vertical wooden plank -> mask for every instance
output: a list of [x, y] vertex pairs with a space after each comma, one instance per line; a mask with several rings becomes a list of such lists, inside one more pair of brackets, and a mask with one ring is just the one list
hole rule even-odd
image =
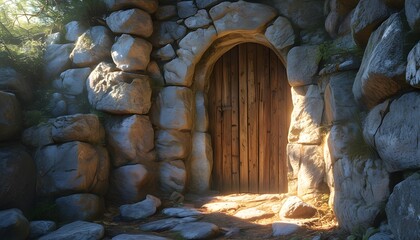
[[232, 139], [232, 159], [231, 157], [232, 165], [232, 192], [239, 192], [240, 177], [239, 172], [239, 105], [238, 103], [239, 99], [238, 92], [239, 88], [238, 69], [238, 46], [237, 46], [230, 50], [231, 54], [231, 64], [230, 68], [231, 72], [230, 76], [231, 84], [231, 95], [232, 117], [232, 123], [231, 127]]
[[230, 67], [232, 62], [230, 58], [231, 52], [226, 52], [223, 57], [223, 69], [222, 104], [222, 112], [221, 110], [223, 121], [222, 130], [223, 134], [222, 136], [223, 140], [222, 142], [223, 156], [223, 170], [222, 168], [223, 176], [223, 192], [232, 192], [232, 122], [232, 112], [231, 97], [230, 74], [231, 76]]
[[273, 51], [270, 51], [269, 57], [270, 61], [270, 79], [271, 101], [271, 126], [270, 149], [270, 183], [269, 192], [274, 193], [279, 193], [279, 183], [280, 179], [279, 177], [281, 165], [280, 164], [281, 155], [280, 144], [279, 140], [280, 134], [280, 127], [282, 127], [280, 102], [281, 102], [279, 87], [280, 82], [279, 75], [279, 71], [278, 58]]
[[257, 76], [259, 88], [258, 126], [259, 130], [258, 139], [259, 137], [259, 149], [258, 154], [259, 162], [259, 193], [269, 193], [269, 179], [270, 157], [270, 125], [271, 105], [270, 101], [271, 97], [270, 91], [269, 66], [269, 49], [261, 45], [258, 45], [257, 50]]
[[247, 78], [247, 44], [241, 44], [238, 46], [239, 50], [239, 57], [238, 61], [239, 75], [239, 110], [240, 114], [239, 123], [239, 136], [240, 150], [239, 154], [240, 162], [240, 192], [248, 192], [249, 190], [248, 154], [248, 101]]
[[256, 44], [251, 43], [247, 45], [247, 57], [248, 65], [247, 69], [248, 83], [248, 144], [249, 171], [249, 191], [253, 193], [258, 193], [259, 174], [258, 171], [258, 102], [259, 96], [258, 85], [255, 78], [256, 60]]

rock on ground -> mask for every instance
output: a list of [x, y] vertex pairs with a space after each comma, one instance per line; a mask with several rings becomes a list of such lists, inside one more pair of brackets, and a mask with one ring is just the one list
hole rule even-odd
[[26, 239], [29, 234], [29, 223], [23, 214], [19, 209], [10, 209], [6, 210], [0, 211], [0, 239], [11, 240], [19, 240]]
[[103, 226], [99, 224], [82, 221], [77, 221], [65, 225], [60, 228], [59, 229], [41, 237], [39, 240], [58, 240], [56, 239], [65, 240], [76, 240], [85, 239], [98, 240], [103, 238], [105, 232]]
[[191, 208], [166, 208], [162, 210], [162, 212], [163, 214], [171, 217], [179, 217], [177, 218], [190, 217], [199, 216], [203, 214], [199, 211], [195, 209]]
[[112, 238], [112, 240], [168, 240], [170, 239], [166, 238], [158, 236], [143, 234], [121, 234]]
[[399, 239], [418, 239], [420, 236], [420, 223], [419, 219], [420, 213], [420, 201], [418, 197], [418, 194], [420, 190], [420, 173], [415, 173], [395, 186], [386, 206], [386, 211], [389, 226], [393, 234]]
[[101, 217], [104, 213], [105, 207], [104, 199], [96, 195], [87, 193], [81, 194], [75, 194], [63, 197], [57, 198], [55, 202], [57, 206], [58, 214], [60, 221], [66, 222], [77, 221], [77, 220], [90, 221], [95, 220]]
[[236, 213], [235, 214], [234, 216], [238, 218], [249, 220], [254, 219], [260, 219], [269, 216], [273, 215], [273, 213], [271, 211], [270, 213], [256, 208], [249, 208], [247, 209], [241, 210]]
[[219, 228], [215, 224], [204, 222], [192, 222], [190, 223], [182, 223], [173, 228], [172, 231], [176, 231], [180, 233], [183, 238], [188, 239], [204, 239], [216, 237], [219, 232]]
[[300, 229], [300, 226], [296, 224], [292, 223], [284, 222], [274, 222], [272, 225], [272, 234], [274, 237], [283, 236], [289, 235], [296, 232]]
[[197, 218], [189, 217], [186, 217], [182, 218], [168, 218], [155, 221], [140, 225], [140, 229], [143, 231], [152, 231], [154, 232], [159, 231], [157, 232], [169, 230], [173, 228], [179, 224], [184, 223], [197, 221]]
[[121, 217], [126, 220], [137, 220], [146, 218], [153, 215], [161, 204], [161, 200], [151, 195], [147, 195], [145, 200], [142, 201], [137, 203], [131, 204], [123, 205], [119, 207]]
[[315, 215], [315, 214], [317, 210], [312, 206], [308, 204], [303, 201], [298, 197], [294, 196], [287, 198], [285, 202], [284, 202], [279, 214], [281, 217], [292, 218], [309, 218]]
[[56, 223], [53, 221], [31, 221], [29, 225], [30, 229], [29, 239], [36, 239], [53, 231], [56, 230]]

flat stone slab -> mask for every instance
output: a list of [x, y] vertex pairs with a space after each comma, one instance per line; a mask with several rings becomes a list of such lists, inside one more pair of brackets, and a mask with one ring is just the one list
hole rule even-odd
[[140, 230], [145, 231], [151, 231], [156, 232], [168, 230], [173, 228], [178, 225], [182, 223], [185, 223], [197, 221], [197, 219], [192, 217], [186, 217], [184, 218], [171, 218], [163, 219], [144, 224], [140, 225]]
[[203, 214], [199, 211], [195, 209], [189, 208], [166, 208], [162, 210], [162, 213], [168, 216], [175, 217], [180, 217], [178, 218], [186, 217], [199, 216]]
[[216, 202], [212, 203], [208, 203], [202, 206], [202, 207], [207, 209], [207, 211], [212, 212], [225, 212], [231, 210], [235, 210], [239, 208], [240, 207], [238, 203], [236, 202]]
[[259, 219], [267, 217], [273, 215], [273, 213], [268, 213], [262, 210], [260, 210], [256, 208], [248, 208], [250, 209], [245, 209], [238, 212], [233, 216], [235, 217], [248, 220], [253, 219]]
[[300, 226], [296, 224], [284, 222], [276, 222], [272, 224], [273, 236], [277, 237], [278, 236], [282, 236], [289, 235], [299, 230], [300, 228]]
[[92, 239], [102, 239], [104, 236], [104, 228], [101, 224], [92, 223], [84, 221], [78, 221], [65, 225], [57, 230], [38, 239], [41, 240], [58, 240], [56, 239], [65, 240], [69, 240]]
[[176, 227], [171, 230], [176, 231], [180, 233], [183, 238], [188, 239], [205, 239], [215, 237], [219, 232], [219, 227], [214, 224], [206, 222], [194, 222], [190, 223], [186, 223], [177, 225]]

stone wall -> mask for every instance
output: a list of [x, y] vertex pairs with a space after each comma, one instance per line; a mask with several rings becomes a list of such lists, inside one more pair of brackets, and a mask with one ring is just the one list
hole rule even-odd
[[[293, 103], [287, 150], [289, 166], [289, 192], [309, 198], [319, 193], [330, 192], [330, 201], [341, 227], [350, 232], [362, 231], [381, 222], [398, 238], [409, 240], [419, 232], [405, 230], [407, 226], [419, 229], [417, 217], [420, 206], [413, 194], [419, 183], [417, 175], [409, 176], [419, 168], [419, 137], [420, 127], [418, 122], [420, 47], [419, 3], [415, 0], [395, 0], [347, 1], [341, 0], [231, 1], [209, 0], [181, 1], [106, 1], [109, 12], [104, 18], [104, 25], [87, 27], [78, 22], [68, 22], [64, 36], [66, 42], [52, 41], [46, 49], [44, 77], [56, 91], [51, 98], [51, 113], [55, 118], [45, 123], [25, 130], [21, 141], [33, 150], [34, 165], [23, 181], [29, 181], [26, 199], [34, 198], [35, 178], [37, 196], [55, 198], [63, 220], [88, 219], [101, 212], [104, 196], [111, 203], [120, 204], [138, 202], [153, 192], [168, 197], [173, 193], [209, 191], [213, 159], [207, 104], [208, 78], [217, 59], [237, 44], [248, 42], [262, 44], [273, 50], [285, 65]], [[20, 145], [10, 144], [11, 140], [18, 142], [21, 129], [19, 104], [26, 101], [25, 87], [21, 87], [19, 74], [10, 69], [0, 71], [0, 100], [3, 104], [0, 110], [1, 123], [2, 163], [8, 166], [8, 159], [22, 159], [12, 164], [33, 165], [29, 154]], [[96, 206], [87, 216], [74, 216], [67, 212], [86, 209], [79, 202], [89, 202]], [[27, 201], [13, 203], [2, 197], [1, 208], [24, 207]], [[16, 176], [22, 174], [15, 170], [1, 181], [16, 184]], [[405, 181], [395, 183], [395, 176], [404, 176]], [[75, 175], [69, 169], [76, 169], [81, 174]], [[0, 197], [11, 193], [3, 192], [1, 187]], [[89, 114], [93, 110], [101, 117]]]

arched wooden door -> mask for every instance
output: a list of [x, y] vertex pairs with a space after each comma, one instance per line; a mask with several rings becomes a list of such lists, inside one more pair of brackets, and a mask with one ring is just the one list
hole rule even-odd
[[210, 131], [212, 138], [214, 157], [212, 177], [212, 188], [225, 193], [240, 192], [263, 193], [272, 193], [287, 192], [287, 163], [286, 152], [288, 131], [292, 106], [291, 101], [290, 87], [287, 80], [285, 68], [274, 52], [265, 46], [253, 43], [245, 43], [235, 47], [223, 55], [214, 66], [210, 81], [210, 88], [208, 94], [209, 103]]

